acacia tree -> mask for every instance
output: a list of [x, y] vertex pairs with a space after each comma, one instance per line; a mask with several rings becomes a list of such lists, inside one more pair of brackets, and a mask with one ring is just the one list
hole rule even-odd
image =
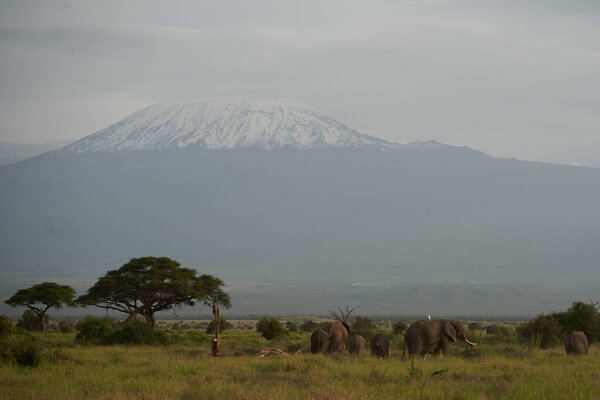
[[5, 303], [14, 306], [24, 306], [30, 309], [40, 320], [42, 332], [45, 332], [47, 327], [46, 312], [51, 308], [60, 309], [63, 305], [72, 306], [76, 306], [74, 300], [75, 290], [69, 286], [62, 285], [52, 282], [45, 282], [33, 286], [27, 289], [22, 289], [16, 292], [12, 297], [5, 301]]
[[86, 294], [78, 298], [77, 302], [84, 306], [90, 305], [109, 310], [114, 310], [128, 314], [127, 321], [134, 320], [138, 315], [142, 315], [151, 327], [156, 328], [155, 312], [167, 310], [180, 305], [194, 305], [196, 299], [203, 299], [208, 295], [203, 290], [212, 286], [201, 283], [206, 280], [211, 281], [217, 279], [209, 275], [196, 276], [196, 271], [188, 268], [182, 268], [178, 262], [167, 257], [144, 257], [132, 259], [117, 270], [111, 270], [99, 279], [93, 287], [88, 290]]
[[222, 354], [220, 348], [220, 336], [221, 322], [219, 305], [223, 305], [227, 309], [231, 309], [231, 297], [220, 288], [225, 285], [222, 280], [209, 275], [203, 275], [199, 277], [197, 291], [205, 296], [201, 299], [204, 303], [212, 308], [215, 329], [213, 333], [211, 353], [215, 357], [220, 357]]

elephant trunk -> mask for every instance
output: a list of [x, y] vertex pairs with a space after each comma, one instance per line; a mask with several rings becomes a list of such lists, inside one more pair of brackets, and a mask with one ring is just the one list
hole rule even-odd
[[476, 346], [477, 344], [470, 341], [469, 340], [469, 339], [465, 337], [465, 339], [466, 343], [467, 343], [471, 346]]

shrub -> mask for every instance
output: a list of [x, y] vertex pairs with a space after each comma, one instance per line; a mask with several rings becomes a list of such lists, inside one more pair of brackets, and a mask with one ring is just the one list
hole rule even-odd
[[401, 335], [406, 331], [407, 327], [407, 325], [401, 321], [397, 321], [397, 322], [393, 324], [392, 328], [395, 335]]
[[268, 340], [272, 340], [283, 336], [286, 332], [286, 331], [283, 325], [277, 318], [273, 318], [265, 316], [257, 323], [256, 331]]
[[318, 328], [319, 326], [318, 324], [311, 320], [307, 320], [309, 321], [306, 321], [300, 325], [300, 330], [304, 332], [312, 332]]
[[473, 322], [468, 324], [468, 329], [473, 331], [474, 330], [479, 330], [483, 329], [483, 328], [481, 324], [476, 322]]
[[111, 318], [99, 318], [89, 315], [88, 315], [76, 325], [76, 329], [80, 332], [75, 336], [75, 341], [82, 344], [100, 344], [104, 343], [107, 337], [113, 332], [115, 323]]
[[0, 315], [0, 337], [8, 335], [14, 332], [15, 328], [11, 320], [5, 316], [4, 315]]
[[72, 324], [66, 321], [60, 321], [58, 324], [58, 328], [60, 332], [65, 333], [69, 333], [73, 331], [74, 330]]
[[[221, 317], [220, 324], [220, 331], [223, 331], [229, 329], [233, 329], [233, 324], [226, 320], [222, 318]], [[208, 325], [206, 328], [206, 333], [211, 334], [213, 334], [215, 330], [215, 322], [213, 319]]]
[[574, 302], [570, 308], [567, 311], [554, 313], [551, 315], [561, 326], [564, 334], [567, 334], [577, 330], [582, 331], [586, 330], [590, 331], [595, 338], [600, 338], [600, 316], [593, 305], [582, 303], [584, 302]]
[[376, 327], [372, 320], [370, 318], [359, 316], [357, 316], [355, 322], [351, 326], [351, 330], [352, 334], [355, 334], [363, 336], [366, 339], [373, 335], [375, 333]]
[[549, 316], [540, 315], [534, 320], [519, 326], [516, 330], [518, 336], [521, 342], [530, 344], [536, 346], [538, 345], [543, 348], [548, 348], [560, 343], [562, 336], [562, 327], [555, 319]]
[[297, 324], [292, 321], [287, 321], [285, 325], [286, 328], [291, 332], [297, 332], [298, 330], [299, 329]]
[[[28, 331], [42, 331], [42, 324], [40, 319], [33, 311], [29, 310], [25, 310], [22, 315], [21, 319], [17, 323], [16, 327], [22, 328]], [[44, 314], [44, 319], [47, 326], [49, 320], [48, 316]]]
[[0, 358], [2, 362], [10, 364], [15, 363], [23, 367], [37, 367], [41, 362], [43, 358], [43, 354], [40, 344], [35, 339], [28, 335], [22, 335], [14, 336], [7, 340], [0, 348]]
[[140, 320], [136, 320], [124, 324], [117, 329], [116, 329], [104, 338], [103, 343], [111, 345], [115, 344], [136, 345], [143, 345], [166, 344], [167, 338], [165, 332], [153, 329], [146, 323]]

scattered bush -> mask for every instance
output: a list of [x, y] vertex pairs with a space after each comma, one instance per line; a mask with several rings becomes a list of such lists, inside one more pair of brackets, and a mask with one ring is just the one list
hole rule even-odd
[[24, 367], [37, 367], [41, 362], [43, 358], [43, 353], [40, 344], [32, 337], [28, 335], [18, 335], [6, 339], [2, 346], [0, 346], [0, 359], [3, 363], [12, 364], [16, 363], [18, 365]]
[[407, 325], [401, 321], [397, 321], [397, 322], [393, 324], [392, 328], [394, 335], [401, 335], [406, 331], [407, 327]]
[[82, 344], [102, 344], [105, 340], [114, 330], [115, 324], [113, 320], [109, 318], [99, 318], [89, 315], [88, 315], [76, 325], [76, 329], [80, 332], [75, 336], [75, 341]]
[[[233, 324], [223, 318], [221, 318], [220, 323], [220, 330], [221, 332], [228, 329], [233, 329]], [[215, 330], [215, 321], [213, 320], [212, 319], [206, 328], [206, 333], [211, 334], [213, 334]]]
[[519, 326], [516, 330], [518, 336], [521, 342], [535, 346], [539, 346], [543, 348], [550, 348], [557, 344], [561, 341], [563, 335], [561, 326], [553, 317], [541, 315], [534, 320]]
[[468, 329], [472, 331], [475, 330], [479, 330], [483, 329], [482, 325], [481, 324], [476, 322], [473, 322], [468, 324]]
[[352, 334], [360, 335], [366, 339], [375, 334], [376, 328], [375, 324], [373, 322], [370, 318], [359, 316], [357, 316], [355, 322], [351, 326], [351, 330]]
[[257, 323], [256, 331], [268, 340], [272, 340], [283, 336], [286, 332], [286, 331], [283, 325], [277, 318], [273, 318], [265, 316]]
[[104, 338], [103, 343], [111, 345], [117, 344], [134, 345], [143, 345], [166, 344], [167, 338], [165, 332], [153, 329], [146, 323], [140, 320], [136, 320], [121, 325], [121, 326], [110, 333]]
[[567, 334], [577, 330], [582, 331], [587, 330], [591, 332], [594, 338], [600, 338], [600, 314], [598, 313], [593, 305], [582, 303], [584, 302], [574, 302], [568, 310], [563, 312], [558, 312], [551, 314], [551, 317], [555, 319], [562, 327], [563, 334]]
[[292, 321], [287, 321], [285, 325], [286, 328], [291, 332], [297, 332], [299, 329], [297, 324]]
[[[40, 319], [33, 311], [29, 310], [25, 310], [22, 315], [21, 319], [18, 321], [16, 326], [19, 328], [22, 328], [28, 331], [42, 331], [43, 327], [42, 328], [42, 323]], [[47, 326], [49, 320], [48, 316], [44, 314], [44, 319]]]
[[15, 331], [15, 327], [10, 319], [3, 315], [0, 315], [0, 337], [2, 337], [10, 334], [14, 332]]
[[315, 322], [311, 320], [307, 320], [309, 321], [306, 321], [300, 325], [300, 330], [304, 332], [312, 332], [317, 329], [318, 329], [319, 326], [320, 325]]
[[60, 321], [58, 324], [58, 330], [63, 333], [69, 333], [73, 331], [74, 329], [71, 323], [70, 323], [66, 321]]

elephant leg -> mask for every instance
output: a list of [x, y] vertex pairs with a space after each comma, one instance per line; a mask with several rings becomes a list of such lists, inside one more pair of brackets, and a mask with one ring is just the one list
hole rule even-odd
[[449, 341], [444, 337], [442, 337], [440, 341], [439, 348], [440, 348], [443, 355], [445, 355], [448, 353], [449, 347]]

